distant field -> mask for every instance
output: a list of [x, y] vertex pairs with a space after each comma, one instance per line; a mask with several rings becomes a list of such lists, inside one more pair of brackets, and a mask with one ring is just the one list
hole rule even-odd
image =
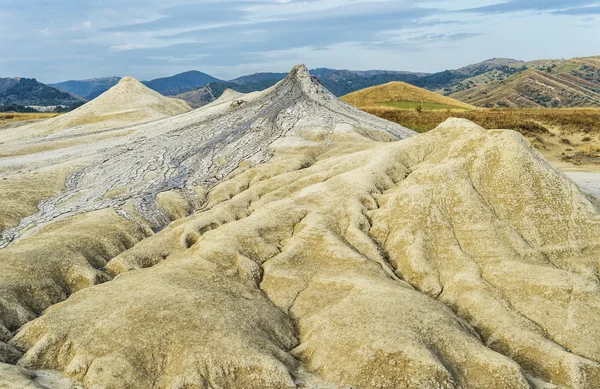
[[392, 107], [366, 108], [364, 110], [375, 115], [400, 124], [419, 132], [428, 132], [450, 117], [466, 118], [488, 129], [512, 129], [520, 131], [529, 132], [547, 127], [557, 127], [563, 133], [587, 133], [600, 134], [600, 109], [490, 109], [462, 110], [430, 110], [424, 109], [421, 113], [414, 109], [397, 109]]
[[454, 105], [450, 105], [446, 104], [425, 102], [403, 101], [397, 102], [386, 102], [380, 103], [377, 105], [384, 107], [407, 110], [412, 109], [433, 110], [465, 110], [469, 108], [459, 107]]
[[35, 120], [46, 119], [58, 116], [58, 113], [0, 113], [0, 126], [12, 122]]

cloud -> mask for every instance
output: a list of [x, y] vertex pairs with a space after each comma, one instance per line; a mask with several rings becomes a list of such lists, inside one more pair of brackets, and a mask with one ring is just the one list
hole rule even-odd
[[149, 48], [151, 46], [143, 45], [139, 45], [131, 43], [127, 43], [127, 44], [112, 46], [108, 49], [111, 51], [119, 52], [124, 51], [128, 51], [132, 50]]
[[[597, 14], [598, 2], [579, 0], [568, 1], [546, 0], [503, 1], [499, 0], [173, 0], [107, 0], [97, 1], [59, 0], [19, 0], [0, 6], [0, 46], [6, 50], [0, 61], [0, 75], [21, 75], [54, 82], [65, 79], [130, 74], [142, 79], [154, 78], [192, 69], [211, 71], [221, 78], [230, 78], [254, 71], [286, 71], [298, 62], [311, 62], [316, 67], [337, 67], [363, 69], [371, 67], [400, 70], [433, 71], [466, 65], [472, 60], [479, 62], [487, 56], [548, 57], [580, 56], [593, 50], [600, 26], [592, 22], [587, 33], [581, 28], [566, 28], [575, 22], [581, 22], [582, 16]], [[509, 12], [522, 12], [518, 24]], [[562, 23], [563, 28], [546, 28]], [[517, 38], [520, 45], [511, 44]]]
[[553, 12], [553, 14], [558, 15], [582, 15], [580, 16], [595, 15], [600, 14], [600, 6], [594, 6], [592, 7], [584, 7], [572, 8], [564, 10], [558, 11]]
[[53, 32], [50, 28], [46, 27], [46, 28], [36, 30], [41, 34], [46, 35], [51, 35]]
[[320, 48], [346, 42], [376, 42], [380, 40], [378, 36], [381, 32], [390, 29], [420, 27], [424, 26], [423, 19], [441, 12], [435, 9], [401, 6], [382, 1], [368, 3], [358, 3], [342, 7], [338, 7], [323, 11], [308, 11], [291, 14], [284, 19], [251, 22], [247, 19], [236, 24], [189, 30], [173, 34], [160, 35], [155, 37], [165, 40], [187, 39], [197, 42], [202, 42], [203, 49], [210, 52], [234, 50], [241, 50], [246, 53], [285, 50], [302, 47]]
[[104, 31], [111, 32], [135, 32], [154, 31], [164, 29], [179, 29], [188, 27], [196, 27], [203, 24], [208, 26], [226, 24], [234, 24], [245, 18], [249, 13], [242, 8], [256, 2], [233, 1], [233, 2], [224, 1], [220, 2], [195, 4], [185, 4], [173, 6], [165, 9], [161, 11], [162, 16], [154, 20], [140, 23], [127, 24], [105, 28]]
[[597, 0], [569, 0], [568, 2], [563, 0], [511, 0], [511, 1], [479, 7], [462, 9], [456, 12], [466, 12], [487, 14], [504, 13], [527, 11], [545, 11], [564, 10], [573, 7], [592, 5], [598, 2]]

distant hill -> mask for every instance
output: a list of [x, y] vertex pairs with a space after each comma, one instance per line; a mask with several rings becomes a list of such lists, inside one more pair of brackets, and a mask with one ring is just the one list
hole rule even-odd
[[200, 88], [174, 96], [179, 99], [186, 101], [191, 106], [195, 108], [201, 107], [214, 101], [220, 97], [228, 88], [243, 93], [247, 93], [264, 90], [274, 85], [282, 80], [275, 78], [253, 77], [254, 75], [250, 76], [245, 76], [243, 80], [238, 79], [228, 82], [212, 82]]
[[80, 96], [88, 100], [92, 100], [108, 90], [119, 82], [120, 77], [106, 77], [102, 78], [96, 78], [85, 80], [72, 80], [49, 85], [60, 90]]
[[343, 96], [342, 100], [359, 108], [374, 108], [383, 106], [387, 107], [403, 109], [422, 108], [427, 110], [446, 109], [474, 109], [474, 106], [438, 94], [434, 92], [401, 82], [392, 82], [387, 84], [371, 87]]
[[[415, 73], [399, 71], [375, 70], [362, 71], [344, 70], [340, 70], [323, 68], [309, 70], [311, 75], [318, 77], [321, 84], [338, 97], [364, 88], [393, 81], [415, 81], [421, 77], [426, 75], [426, 73]], [[233, 83], [240, 84], [252, 84], [257, 87], [261, 86], [258, 82], [271, 81], [281, 81], [288, 75], [285, 73], [258, 73], [251, 75], [241, 77], [230, 81]]]
[[160, 78], [143, 82], [148, 87], [166, 96], [172, 96], [202, 87], [212, 82], [223, 82], [221, 80], [202, 72], [194, 70], [178, 74], [170, 77]]
[[[212, 82], [223, 82], [223, 81], [202, 72], [194, 70], [174, 75], [170, 77], [160, 78], [148, 81], [143, 81], [144, 85], [166, 96], [172, 96], [202, 87]], [[82, 97], [88, 100], [92, 100], [107, 91], [114, 86], [118, 84], [120, 77], [107, 77], [103, 78], [96, 78], [84, 80], [74, 80], [57, 83], [50, 85], [56, 88]]]
[[[494, 107], [593, 107], [600, 106], [598, 95], [600, 91], [600, 56], [567, 60], [542, 60], [526, 62], [508, 58], [494, 58], [460, 68], [430, 74], [426, 73], [380, 70], [357, 71], [320, 68], [311, 70], [310, 74], [319, 78], [320, 83], [338, 97], [367, 88], [392, 82], [402, 82], [442, 94], [472, 105]], [[228, 88], [245, 93], [266, 89], [285, 78], [286, 73], [258, 73], [244, 76], [228, 81], [223, 81], [199, 71], [190, 71], [170, 77], [148, 81], [144, 84], [164, 95], [180, 97], [196, 108], [216, 100]], [[97, 79], [56, 84], [66, 91], [91, 99], [110, 86], [102, 85]]]
[[214, 101], [229, 87], [225, 86], [230, 83], [211, 83], [207, 85], [197, 89], [180, 94], [179, 94], [174, 97], [186, 101], [190, 106], [194, 108], [198, 108], [208, 104], [213, 101]]
[[[321, 84], [338, 97], [366, 88], [395, 81], [405, 82], [425, 88], [434, 90], [453, 85], [465, 79], [504, 65], [519, 62], [515, 60], [505, 59], [493, 59], [460, 69], [431, 74], [401, 71], [375, 70], [360, 71], [319, 68], [311, 70], [310, 74], [319, 78]], [[284, 79], [288, 73], [258, 73], [244, 76], [228, 81], [223, 81], [198, 71], [190, 71], [170, 77], [144, 82], [144, 84], [164, 95], [177, 97], [185, 100], [194, 107], [203, 106], [217, 99], [226, 89], [230, 88], [240, 92], [247, 93], [265, 89]], [[75, 94], [81, 94], [91, 99], [111, 87], [105, 84], [102, 88], [94, 89], [94, 80], [60, 83], [62, 89]], [[87, 94], [89, 90], [96, 90], [93, 94]]]
[[238, 84], [251, 84], [268, 81], [269, 82], [275, 81], [276, 82], [280, 81], [287, 77], [288, 73], [256, 73], [249, 75], [244, 76], [231, 80], [230, 82]]
[[600, 56], [567, 60], [541, 60], [519, 63], [499, 68], [465, 80], [440, 92], [459, 100], [475, 105], [485, 107], [588, 107], [600, 107]]
[[[416, 73], [380, 70], [362, 71], [340, 70], [322, 68], [310, 70], [310, 74], [319, 78], [320, 83], [338, 97], [348, 93], [368, 87], [398, 80], [410, 80], [414, 81], [427, 74], [423, 73]], [[246, 93], [263, 90], [272, 86], [286, 77], [288, 73], [257, 73], [251, 75], [243, 76], [227, 82], [212, 82], [198, 89], [177, 95], [176, 97], [184, 100], [194, 107], [200, 107], [218, 99], [226, 89], [232, 89], [239, 92]]]
[[497, 69], [507, 67], [515, 67], [524, 64], [523, 61], [507, 58], [493, 58], [474, 64], [470, 65], [454, 70], [455, 73], [464, 75], [470, 77], [476, 76]]
[[78, 104], [86, 100], [85, 99], [59, 90], [39, 82], [35, 79], [31, 78], [0, 78], [0, 105], [37, 106], [69, 106]]
[[335, 95], [339, 97], [358, 90], [395, 81], [401, 81], [411, 83], [416, 83], [423, 75], [407, 72], [383, 71], [362, 71], [340, 70], [316, 69], [318, 70], [310, 73], [317, 76], [322, 84]]
[[501, 68], [514, 65], [522, 62], [517, 60], [504, 58], [494, 58], [479, 63], [453, 70], [447, 70], [440, 72], [425, 75], [413, 81], [412, 80], [406, 81], [411, 84], [431, 90], [436, 90], [451, 87], [467, 79]]
[[[319, 78], [320, 83], [338, 97], [370, 87], [398, 81], [414, 85], [427, 89], [434, 90], [454, 85], [468, 78], [476, 76], [494, 69], [518, 63], [521, 61], [509, 59], [496, 58], [455, 70], [449, 70], [431, 74], [400, 71], [376, 70], [359, 71], [319, 68], [310, 70], [310, 74]], [[195, 107], [203, 106], [215, 100], [228, 88], [245, 93], [266, 89], [286, 77], [286, 73], [259, 73], [245, 76], [226, 82], [213, 82], [199, 89], [176, 96], [185, 100]]]

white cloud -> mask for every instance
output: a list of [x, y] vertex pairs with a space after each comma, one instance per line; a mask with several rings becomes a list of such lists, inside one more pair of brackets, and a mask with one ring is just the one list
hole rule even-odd
[[127, 44], [112, 46], [108, 50], [117, 52], [124, 51], [128, 51], [138, 49], [149, 48], [153, 46], [130, 43], [125, 43]]

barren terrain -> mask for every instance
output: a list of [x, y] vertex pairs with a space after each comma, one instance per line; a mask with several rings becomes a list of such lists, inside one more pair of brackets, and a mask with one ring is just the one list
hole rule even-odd
[[0, 208], [12, 211], [1, 219], [3, 232], [0, 253], [0, 363], [0, 387], [40, 387], [31, 371], [50, 370], [84, 388], [366, 388], [456, 389], [523, 388], [597, 389], [600, 385], [600, 202], [554, 168], [521, 133], [509, 130], [487, 130], [465, 119], [449, 119], [424, 135], [358, 110], [332, 96], [300, 65], [281, 83], [265, 91], [246, 95], [231, 93], [200, 109], [139, 124], [86, 132], [65, 128], [25, 137], [8, 137], [0, 147], [0, 190], [13, 195], [0, 197]]

